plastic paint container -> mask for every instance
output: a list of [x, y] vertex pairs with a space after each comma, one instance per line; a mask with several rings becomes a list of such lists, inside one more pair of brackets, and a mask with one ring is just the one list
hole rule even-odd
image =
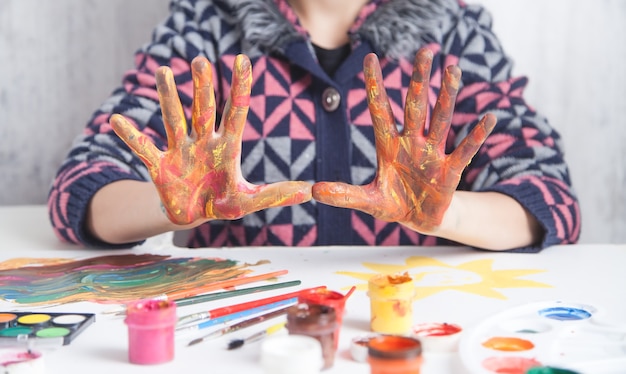
[[136, 364], [158, 364], [171, 361], [174, 357], [174, 333], [177, 320], [176, 309], [176, 305], [173, 301], [159, 300], [146, 300], [136, 302], [127, 306], [126, 318], [124, 322], [128, 325], [129, 349], [129, 362]]
[[264, 340], [261, 346], [261, 365], [265, 374], [319, 374], [324, 364], [321, 344], [317, 339], [309, 336], [301, 335], [282, 335], [268, 338]]
[[348, 296], [336, 291], [325, 289], [317, 289], [312, 291], [303, 293], [298, 297], [298, 301], [301, 303], [326, 305], [331, 307], [335, 310], [336, 318], [336, 326], [334, 334], [334, 350], [338, 348], [339, 335], [342, 323], [346, 300]]
[[368, 360], [371, 374], [419, 374], [422, 366], [422, 349], [420, 341], [414, 338], [410, 337], [395, 335], [381, 335], [370, 339], [368, 343]]
[[415, 295], [415, 290], [412, 278], [406, 273], [400, 274], [378, 274], [369, 279], [368, 286], [368, 295], [370, 299], [371, 315], [370, 327], [372, 331], [384, 334], [406, 334], [410, 333], [413, 322], [413, 311], [412, 306]]
[[312, 337], [318, 340], [321, 347], [323, 360], [324, 364], [322, 369], [327, 369], [333, 366], [335, 353], [336, 352], [334, 335], [336, 327], [336, 313], [333, 308], [325, 305], [315, 304], [300, 303], [287, 309], [287, 322], [286, 327], [290, 335], [304, 335]]

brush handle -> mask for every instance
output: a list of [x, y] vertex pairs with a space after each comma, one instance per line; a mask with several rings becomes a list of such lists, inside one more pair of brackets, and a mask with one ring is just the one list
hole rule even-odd
[[201, 330], [237, 319], [246, 318], [266, 311], [285, 306], [291, 306], [297, 302], [297, 298], [293, 298], [289, 299], [283, 300], [268, 304], [259, 306], [258, 307], [230, 314], [220, 317], [208, 319], [195, 324], [188, 324], [180, 326], [176, 328], [176, 333], [183, 333]]
[[307, 292], [313, 292], [316, 290], [325, 288], [325, 286], [318, 286], [320, 287], [309, 288], [298, 291], [251, 301], [219, 308], [208, 311], [193, 314], [185, 316], [179, 318], [178, 323], [179, 326], [187, 325], [193, 322], [197, 322], [204, 319], [213, 319], [227, 315], [247, 310], [279, 301], [293, 298]]
[[209, 294], [194, 296], [187, 298], [174, 301], [178, 307], [190, 305], [232, 297], [253, 293], [264, 291], [300, 285], [302, 281], [298, 280], [293, 281], [283, 282], [272, 284], [229, 291], [216, 292]]
[[195, 339], [188, 343], [188, 346], [191, 346], [213, 338], [219, 337], [235, 331], [261, 323], [266, 320], [280, 316], [286, 314], [291, 305], [290, 305], [274, 311], [245, 320], [235, 324], [216, 331], [214, 331], [204, 336]]
[[256, 333], [248, 337], [244, 340], [247, 343], [254, 342], [260, 340], [266, 336], [270, 335], [278, 331], [284, 327], [286, 323], [287, 322], [282, 322], [275, 325], [271, 326], [264, 330]]
[[222, 330], [222, 335], [236, 331], [245, 328], [252, 326], [273, 318], [283, 315], [287, 314], [287, 309], [291, 307], [290, 305], [259, 316], [253, 317], [227, 327]]

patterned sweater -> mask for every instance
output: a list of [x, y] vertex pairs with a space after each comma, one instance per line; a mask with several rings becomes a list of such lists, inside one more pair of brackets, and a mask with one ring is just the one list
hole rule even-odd
[[[373, 51], [379, 56], [388, 93], [398, 125], [403, 122], [403, 104], [416, 51], [425, 45], [434, 52], [429, 102], [432, 109], [441, 84], [442, 69], [454, 63], [464, 71], [446, 148], [451, 152], [487, 111], [497, 115], [498, 125], [463, 174], [458, 190], [497, 191], [517, 199], [540, 223], [545, 233], [539, 246], [514, 249], [523, 252], [536, 252], [547, 246], [576, 242], [580, 232], [580, 211], [563, 156], [559, 134], [524, 101], [522, 94], [528, 79], [511, 76], [512, 63], [491, 31], [491, 17], [483, 8], [451, 0], [372, 1], [362, 9], [350, 31], [351, 52], [331, 77], [320, 67], [309, 37], [286, 0], [173, 0], [170, 16], [154, 29], [152, 40], [137, 52], [134, 69], [125, 74], [122, 84], [96, 111], [61, 166], [51, 188], [48, 202], [51, 222], [59, 239], [92, 247], [128, 247], [139, 243], [115, 246], [95, 240], [85, 229], [86, 208], [91, 197], [104, 185], [121, 179], [150, 180], [145, 166], [114, 133], [108, 121], [112, 113], [120, 113], [132, 119], [162, 150], [167, 146], [153, 74], [160, 65], [171, 66], [186, 114], [190, 119], [192, 95], [190, 63], [196, 55], [205, 55], [213, 64], [218, 112], [222, 110], [229, 91], [233, 59], [242, 52], [250, 57], [253, 70], [253, 86], [242, 151], [242, 171], [245, 178], [257, 184], [289, 180], [320, 181], [343, 181], [358, 185], [367, 183], [374, 178], [376, 162], [373, 131], [367, 104], [362, 67], [364, 56]], [[194, 230], [189, 247], [232, 246], [401, 245], [424, 245], [455, 244], [441, 239], [421, 235], [395, 223], [382, 222], [358, 211], [327, 206], [314, 201], [296, 206], [267, 209], [234, 221], [213, 221]], [[329, 88], [340, 95], [338, 105], [324, 105]]]

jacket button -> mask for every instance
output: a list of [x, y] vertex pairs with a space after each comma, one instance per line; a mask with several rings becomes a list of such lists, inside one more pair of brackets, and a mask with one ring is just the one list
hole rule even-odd
[[323, 91], [322, 96], [322, 105], [325, 110], [329, 112], [335, 111], [339, 106], [341, 99], [339, 92], [333, 87], [328, 87]]

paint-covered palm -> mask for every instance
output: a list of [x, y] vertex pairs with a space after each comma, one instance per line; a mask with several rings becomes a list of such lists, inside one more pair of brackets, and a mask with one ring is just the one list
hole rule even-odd
[[261, 185], [254, 185], [245, 180], [240, 171], [242, 134], [248, 111], [252, 77], [250, 60], [241, 54], [234, 61], [232, 87], [219, 128], [215, 127], [216, 114], [212, 70], [209, 61], [203, 57], [196, 57], [191, 63], [194, 94], [192, 110], [192, 132], [188, 135], [186, 119], [177, 92], [172, 71], [167, 67], [160, 67], [156, 74], [157, 87], [168, 143], [167, 150], [161, 151], [152, 143], [149, 137], [142, 133], [120, 114], [112, 116], [111, 123], [116, 133], [141, 159], [147, 167], [171, 222], [182, 225], [196, 224], [215, 219], [238, 219], [250, 213], [271, 207], [299, 204], [311, 199], [311, 185], [306, 182], [283, 182]]
[[358, 186], [337, 182], [318, 182], [313, 187], [313, 198], [322, 203], [340, 207], [360, 210], [382, 220], [400, 223], [418, 232], [429, 233], [439, 226], [457, 188], [463, 171], [495, 125], [496, 121], [494, 115], [486, 115], [450, 155], [445, 153], [445, 144], [450, 126], [461, 75], [460, 69], [454, 66], [448, 67], [444, 73], [441, 90], [432, 114], [429, 126], [426, 132], [429, 82], [432, 62], [432, 52], [422, 48], [417, 54], [407, 95], [403, 130], [399, 133], [385, 90], [381, 71], [377, 57], [373, 53], [365, 57], [364, 72], [368, 103], [375, 133], [377, 160], [377, 173], [373, 181], [366, 185]]

